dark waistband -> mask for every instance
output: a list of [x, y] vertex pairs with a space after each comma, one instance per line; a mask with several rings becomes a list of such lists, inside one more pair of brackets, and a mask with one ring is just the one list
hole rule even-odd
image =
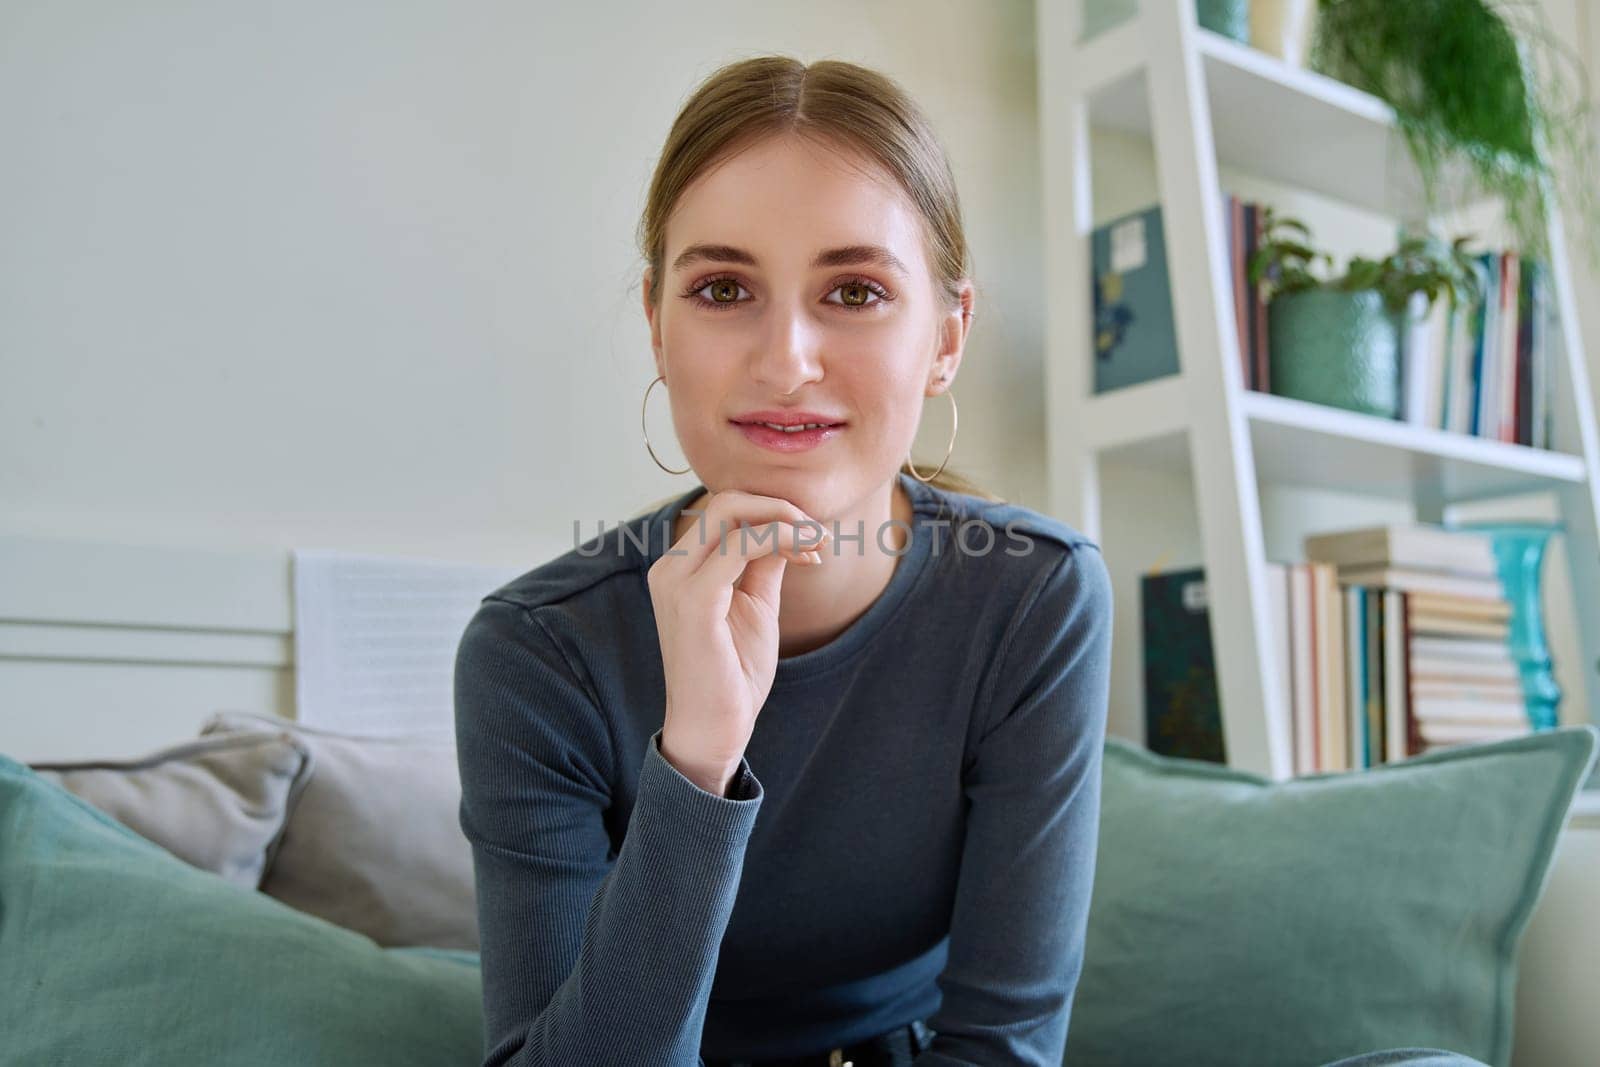
[[848, 1064], [854, 1067], [899, 1067], [910, 1064], [911, 1060], [931, 1043], [933, 1033], [919, 1019], [911, 1023], [868, 1039], [801, 1057], [749, 1060], [704, 1058], [705, 1067], [844, 1067]]

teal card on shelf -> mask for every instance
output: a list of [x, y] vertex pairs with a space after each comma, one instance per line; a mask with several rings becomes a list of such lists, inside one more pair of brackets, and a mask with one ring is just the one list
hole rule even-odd
[[1177, 373], [1179, 367], [1173, 310], [1160, 207], [1156, 206], [1096, 226], [1091, 239], [1093, 299], [1094, 393], [1101, 393]]

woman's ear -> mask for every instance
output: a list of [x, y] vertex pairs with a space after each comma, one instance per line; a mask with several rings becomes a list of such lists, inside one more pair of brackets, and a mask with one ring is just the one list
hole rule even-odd
[[664, 375], [659, 310], [651, 298], [651, 284], [653, 276], [651, 268], [647, 267], [644, 272], [641, 284], [642, 303], [649, 329], [652, 352], [657, 376]]
[[933, 395], [943, 392], [954, 378], [964, 355], [965, 344], [971, 327], [974, 292], [970, 281], [962, 281], [958, 305], [941, 316], [939, 349], [932, 371], [930, 388], [942, 384]]

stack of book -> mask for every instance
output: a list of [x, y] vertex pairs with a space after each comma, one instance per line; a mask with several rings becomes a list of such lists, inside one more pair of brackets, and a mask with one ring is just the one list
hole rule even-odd
[[1551, 448], [1550, 403], [1551, 378], [1549, 337], [1552, 319], [1548, 272], [1542, 261], [1521, 258], [1513, 251], [1487, 252], [1476, 258], [1482, 298], [1455, 306], [1445, 296], [1434, 302], [1427, 315], [1413, 314], [1405, 345], [1404, 420], [1418, 425], [1542, 448]]
[[[1380, 526], [1307, 537], [1304, 547], [1308, 567], [1333, 568], [1341, 616], [1323, 622], [1342, 636], [1344, 730], [1332, 729], [1318, 715], [1328, 702], [1292, 698], [1297, 767], [1313, 770], [1357, 769], [1458, 743], [1489, 740], [1530, 732], [1518, 670], [1509, 648], [1511, 605], [1505, 598], [1490, 540], [1482, 535], [1418, 524]], [[1304, 671], [1316, 675], [1314, 658]], [[1335, 735], [1342, 733], [1348, 744], [1341, 747]]]
[[[1354, 770], [1408, 758], [1433, 749], [1530, 733], [1519, 673], [1508, 644], [1512, 607], [1504, 596], [1490, 541], [1485, 535], [1405, 523], [1307, 537], [1303, 562], [1267, 562], [1280, 694], [1293, 774]], [[1144, 576], [1142, 583], [1147, 748], [1164, 754], [1226, 762], [1203, 570], [1194, 568]]]

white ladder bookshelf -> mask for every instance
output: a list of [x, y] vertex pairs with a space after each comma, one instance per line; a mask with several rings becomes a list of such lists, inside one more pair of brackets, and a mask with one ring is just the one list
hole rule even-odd
[[[1278, 666], [1268, 590], [1259, 483], [1334, 489], [1412, 502], [1419, 522], [1447, 522], [1452, 504], [1547, 490], [1557, 496], [1574, 596], [1586, 692], [1565, 694], [1564, 702], [1586, 700], [1589, 721], [1600, 722], [1600, 518], [1592, 474], [1600, 470], [1594, 407], [1559, 210], [1549, 207], [1550, 273], [1560, 326], [1553, 343], [1552, 450], [1534, 449], [1250, 391], [1241, 370], [1218, 173], [1219, 163], [1399, 219], [1417, 215], [1415, 172], [1395, 180], [1395, 158], [1404, 156], [1392, 110], [1377, 98], [1197, 26], [1194, 0], [1145, 0], [1129, 20], [1080, 44], [1080, 0], [1039, 0], [1037, 26], [1047, 299], [1046, 356], [1048, 459], [1051, 510], [1098, 541], [1101, 536], [1100, 460], [1107, 456], [1192, 473], [1229, 765], [1283, 780], [1292, 774], [1289, 713], [1274, 682]], [[1098, 395], [1093, 394], [1090, 129], [1101, 127], [1141, 133], [1153, 143], [1180, 361], [1178, 374]]]

